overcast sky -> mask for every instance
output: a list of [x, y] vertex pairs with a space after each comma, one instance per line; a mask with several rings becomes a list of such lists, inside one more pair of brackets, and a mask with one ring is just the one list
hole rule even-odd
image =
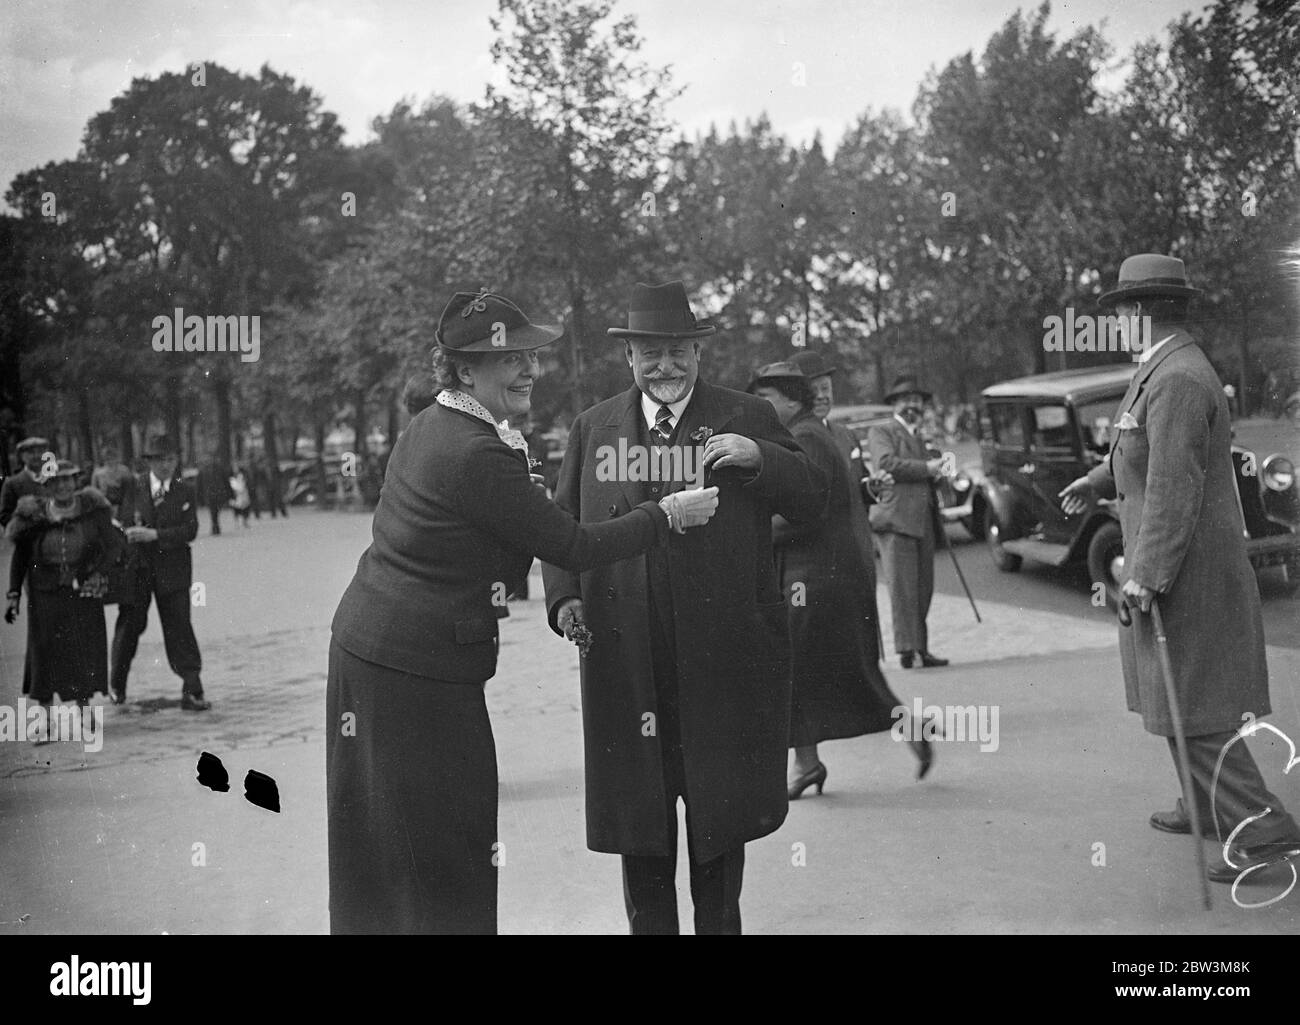
[[[494, 0], [131, 0], [0, 0], [0, 193], [21, 170], [75, 156], [85, 124], [138, 76], [181, 70], [190, 62], [211, 61], [252, 74], [265, 62], [313, 88], [340, 118], [350, 144], [367, 139], [371, 120], [407, 96], [420, 101], [437, 92], [465, 102], [479, 99], [491, 74], [489, 16], [498, 8]], [[973, 48], [978, 56], [992, 33], [1019, 7], [1031, 11], [1036, 5], [1002, 0], [620, 0], [614, 12], [634, 14], [645, 42], [643, 56], [650, 64], [672, 64], [676, 83], [689, 87], [670, 112], [688, 133], [767, 112], [780, 133], [805, 141], [819, 128], [832, 145], [847, 124], [868, 107], [909, 110], [925, 72]], [[1184, 11], [1203, 9], [1200, 0], [1057, 0], [1048, 25], [1060, 36], [1105, 21], [1105, 34], [1122, 55], [1138, 40], [1157, 35]], [[792, 85], [794, 62], [805, 65], [806, 87]]]

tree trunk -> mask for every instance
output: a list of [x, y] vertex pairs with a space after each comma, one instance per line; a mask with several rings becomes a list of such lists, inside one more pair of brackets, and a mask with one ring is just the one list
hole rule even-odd
[[390, 452], [395, 442], [399, 427], [399, 415], [397, 397], [396, 392], [389, 396], [388, 407], [387, 445]]
[[217, 412], [217, 435], [216, 458], [223, 467], [230, 467], [232, 463], [230, 441], [232, 433], [232, 419], [229, 381], [221, 371], [213, 374], [213, 391]]
[[89, 399], [86, 389], [80, 389], [78, 395], [78, 406], [77, 410], [78, 428], [81, 444], [84, 449], [83, 461], [88, 460], [92, 462], [96, 462], [94, 442], [94, 435], [90, 411]]
[[263, 419], [263, 436], [269, 482], [271, 493], [270, 499], [273, 516], [279, 507], [279, 503], [283, 493], [280, 474], [278, 448], [276, 436], [276, 418], [274, 413], [267, 413]]
[[182, 439], [182, 434], [179, 389], [180, 383], [178, 379], [171, 379], [166, 382], [167, 393], [164, 408], [165, 430], [179, 450]]
[[196, 417], [192, 415], [186, 418], [186, 431], [185, 435], [186, 443], [186, 451], [188, 455], [188, 460], [191, 465], [199, 465], [200, 460], [195, 449], [195, 427]]
[[1251, 408], [1249, 401], [1249, 334], [1250, 330], [1249, 307], [1247, 303], [1242, 303], [1241, 328], [1239, 340], [1240, 368], [1238, 386], [1238, 415], [1243, 418], [1248, 415]]
[[320, 508], [330, 508], [332, 504], [332, 496], [329, 491], [324, 459], [327, 430], [326, 420], [317, 420], [315, 428], [317, 492]]
[[354, 423], [355, 436], [353, 449], [357, 457], [358, 468], [358, 474], [366, 461], [368, 453], [367, 437], [368, 427], [366, 420], [366, 389], [360, 387], [355, 394], [354, 402], [355, 406]]
[[120, 455], [123, 463], [134, 470], [135, 457], [135, 442], [132, 422], [129, 416], [121, 416], [119, 420], [118, 428]]

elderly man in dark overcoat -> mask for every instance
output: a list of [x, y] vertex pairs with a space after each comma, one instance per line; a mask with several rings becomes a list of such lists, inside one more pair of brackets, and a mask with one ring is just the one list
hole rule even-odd
[[[1158, 596], [1188, 752], [1202, 830], [1225, 839], [1240, 825], [1232, 864], [1212, 864], [1208, 873], [1214, 881], [1233, 882], [1243, 869], [1300, 856], [1300, 828], [1267, 788], [1244, 742], [1234, 742], [1234, 732], [1252, 718], [1270, 713], [1267, 669], [1258, 585], [1244, 547], [1244, 527], [1230, 451], [1230, 417], [1221, 381], [1186, 326], [1189, 299], [1199, 291], [1188, 286], [1183, 260], [1156, 254], [1142, 254], [1123, 261], [1117, 288], [1100, 298], [1128, 324], [1151, 318], [1149, 341], [1134, 333], [1134, 359], [1141, 364], [1115, 414], [1116, 436], [1108, 459], [1061, 491], [1063, 512], [1076, 516], [1099, 497], [1116, 498], [1125, 545], [1123, 599], [1144, 613]], [[1150, 617], [1138, 614], [1118, 631], [1128, 707], [1141, 715], [1146, 731], [1165, 737], [1176, 760], [1174, 728]], [[1165, 832], [1190, 833], [1190, 816], [1180, 800], [1174, 811], [1154, 813], [1150, 825]]]
[[[672, 538], [660, 551], [576, 575], [543, 566], [551, 628], [570, 635], [579, 622], [590, 632], [590, 649], [581, 661], [588, 847], [622, 855], [625, 903], [632, 934], [678, 932], [675, 884], [678, 797], [685, 803], [695, 932], [736, 934], [741, 931], [739, 904], [745, 843], [776, 831], [787, 815], [786, 761], [791, 695], [786, 606], [773, 565], [771, 514], [799, 523], [818, 519], [826, 504], [829, 482], [809, 461], [765, 400], [699, 380], [699, 340], [716, 329], [693, 316], [682, 282], [635, 286], [626, 328], [610, 328], [610, 335], [624, 339], [634, 386], [582, 413], [573, 424], [556, 491], [556, 503], [586, 523], [619, 517], [644, 500], [705, 483], [719, 485], [718, 509], [708, 526]], [[673, 455], [657, 463], [682, 472], [643, 472], [645, 453]]]

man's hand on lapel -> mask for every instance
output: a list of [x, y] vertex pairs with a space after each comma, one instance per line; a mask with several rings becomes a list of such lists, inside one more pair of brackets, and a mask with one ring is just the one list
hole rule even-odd
[[758, 471], [762, 464], [762, 456], [758, 444], [751, 439], [741, 435], [729, 433], [711, 436], [704, 446], [704, 465], [706, 470], [717, 470], [732, 466], [742, 469]]

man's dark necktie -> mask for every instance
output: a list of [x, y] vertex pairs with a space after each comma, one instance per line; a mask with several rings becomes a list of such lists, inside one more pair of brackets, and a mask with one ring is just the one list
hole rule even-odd
[[668, 404], [662, 404], [657, 412], [653, 432], [655, 436], [656, 444], [665, 444], [670, 440], [672, 432], [672, 412]]

